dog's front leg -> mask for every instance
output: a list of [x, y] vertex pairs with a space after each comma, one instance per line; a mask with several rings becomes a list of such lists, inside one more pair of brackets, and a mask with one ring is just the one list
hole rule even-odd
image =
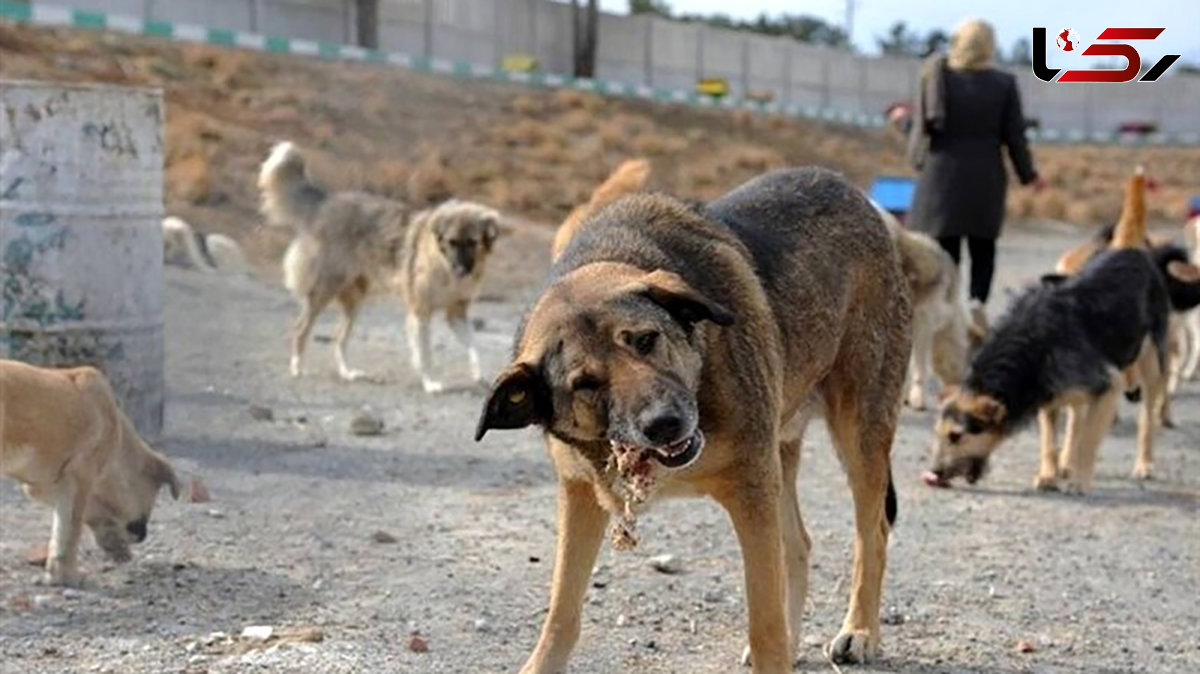
[[593, 486], [590, 482], [577, 480], [561, 480], [558, 494], [556, 555], [549, 610], [537, 645], [522, 669], [520, 674], [555, 674], [566, 671], [567, 662], [580, 633], [582, 605], [591, 574], [608, 522], [609, 515], [598, 503]]
[[1089, 490], [1092, 484], [1099, 447], [1114, 422], [1120, 390], [1116, 385], [1120, 378], [1114, 378], [1114, 384], [1108, 391], [1097, 398], [1088, 407], [1082, 433], [1076, 448], [1079, 455], [1076, 462], [1079, 469], [1077, 482], [1081, 490]]
[[785, 607], [785, 588], [783, 564], [780, 479], [777, 472], [771, 485], [738, 484], [716, 494], [717, 499], [729, 514], [742, 550], [749, 621], [749, 639], [750, 661], [753, 671], [760, 674], [792, 671], [792, 661]]
[[473, 328], [467, 316], [467, 303], [456, 303], [447, 309], [446, 315], [448, 324], [460, 344], [467, 352], [472, 377], [475, 382], [484, 383], [481, 371], [480, 357], [474, 343]]
[[406, 323], [406, 328], [412, 366], [421, 378], [423, 388], [426, 393], [440, 393], [444, 388], [442, 383], [432, 378], [428, 373], [431, 357], [430, 334], [430, 324], [429, 317], [412, 313], [408, 313]]
[[1059, 476], [1065, 480], [1065, 490], [1072, 493], [1080, 493], [1084, 490], [1080, 480], [1080, 457], [1082, 452], [1081, 445], [1083, 441], [1088, 408], [1087, 403], [1073, 403], [1068, 408], [1066, 429], [1064, 435], [1062, 450], [1059, 456]]
[[91, 485], [77, 481], [69, 476], [62, 481], [54, 498], [54, 511], [50, 541], [46, 566], [46, 582], [52, 585], [77, 585], [81, 577], [77, 565], [79, 543], [82, 531], [84, 513]]
[[1035, 489], [1046, 491], [1052, 491], [1057, 490], [1058, 464], [1058, 455], [1056, 444], [1058, 409], [1043, 408], [1038, 410], [1038, 417], [1040, 437], [1040, 468], [1034, 482]]

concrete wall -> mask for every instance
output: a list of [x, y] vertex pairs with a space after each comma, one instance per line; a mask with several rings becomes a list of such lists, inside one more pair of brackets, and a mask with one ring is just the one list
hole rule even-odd
[[[892, 101], [909, 99], [915, 90], [918, 62], [904, 58], [870, 58], [772, 37], [717, 29], [645, 16], [601, 15], [598, 78], [672, 89], [692, 90], [698, 77], [726, 77], [735, 97], [747, 91], [771, 91], [779, 104], [832, 108], [853, 113], [879, 114]], [[489, 65], [498, 64], [507, 53], [534, 55], [545, 72], [569, 73], [572, 65], [572, 12], [568, 3], [549, 0], [381, 0], [380, 45], [382, 49]], [[1200, 76], [1173, 76], [1154, 84], [1045, 84], [1022, 68], [1018, 72], [1027, 115], [1041, 119], [1043, 127], [1090, 132], [1112, 131], [1122, 120], [1156, 120], [1164, 132], [1200, 132], [1200, 116], [1193, 111], [1200, 102]], [[46, 4], [62, 5], [297, 38], [344, 42], [353, 36], [354, 0], [41, 0]]]

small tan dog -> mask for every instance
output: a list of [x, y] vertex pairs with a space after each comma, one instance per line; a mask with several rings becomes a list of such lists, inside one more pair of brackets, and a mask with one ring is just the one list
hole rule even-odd
[[76, 562], [82, 528], [86, 523], [100, 548], [114, 561], [125, 562], [131, 558], [129, 544], [143, 541], [147, 534], [147, 524], [160, 487], [168, 486], [174, 498], [179, 499], [180, 483], [167, 460], [145, 444], [117, 404], [109, 384], [101, 373], [92, 367], [57, 370], [38, 368], [14, 361], [0, 360], [0, 473], [23, 483], [29, 497], [55, 508], [46, 567], [47, 583], [72, 586], [81, 579]]

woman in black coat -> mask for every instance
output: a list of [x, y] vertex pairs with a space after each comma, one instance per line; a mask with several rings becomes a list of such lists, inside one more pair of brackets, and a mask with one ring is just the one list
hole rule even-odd
[[1007, 178], [1000, 147], [1004, 145], [1021, 184], [1041, 185], [1025, 137], [1025, 123], [1015, 76], [993, 68], [994, 38], [991, 26], [981, 20], [968, 20], [955, 30], [948, 55], [932, 57], [924, 63], [909, 142], [909, 158], [920, 173], [909, 222], [913, 228], [933, 236], [957, 263], [960, 259], [961, 240], [966, 237], [971, 260], [970, 289], [973, 309], [980, 314], [988, 297], [994, 270], [995, 246], [1004, 218]]

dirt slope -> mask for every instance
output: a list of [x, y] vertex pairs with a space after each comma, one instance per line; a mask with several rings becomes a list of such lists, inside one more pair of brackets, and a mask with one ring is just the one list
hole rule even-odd
[[[861, 130], [802, 121], [598, 97], [585, 94], [419, 75], [392, 68], [330, 62], [87, 31], [37, 29], [0, 24], [0, 77], [164, 86], [168, 102], [168, 210], [192, 221], [199, 229], [235, 234], [259, 263], [276, 259], [289, 234], [259, 229], [253, 176], [258, 163], [274, 140], [289, 138], [318, 154], [318, 175], [331, 186], [358, 187], [416, 201], [436, 200], [452, 194], [481, 200], [526, 219], [555, 223], [619, 161], [633, 155], [648, 155], [654, 164], [654, 187], [694, 198], [712, 197], [763, 169], [790, 164], [818, 163], [838, 169], [863, 186], [879, 173], [906, 173], [899, 140], [877, 130]], [[1200, 191], [1200, 153], [1195, 150], [1041, 146], [1035, 150], [1051, 188], [1039, 194], [1017, 190], [1010, 204], [1011, 215], [1091, 223], [1109, 220], [1118, 212], [1121, 180], [1134, 163], [1145, 162], [1162, 187], [1151, 202], [1151, 218], [1181, 219], [1188, 193]]]

